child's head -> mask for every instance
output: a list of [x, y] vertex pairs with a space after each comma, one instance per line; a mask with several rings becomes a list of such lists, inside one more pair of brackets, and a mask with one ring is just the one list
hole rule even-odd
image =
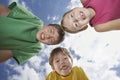
[[69, 11], [64, 14], [62, 19], [61, 24], [64, 30], [71, 33], [76, 33], [80, 31], [82, 31], [86, 29], [87, 29], [88, 26], [86, 25], [89, 23], [90, 19], [90, 15], [91, 15], [88, 9], [84, 8], [76, 7], [77, 8], [73, 8], [73, 9]]
[[38, 31], [37, 35], [37, 39], [43, 43], [46, 44], [50, 45], [54, 45], [59, 43], [63, 41], [64, 39], [65, 33], [61, 26], [58, 24], [49, 24], [43, 27], [43, 28]]
[[63, 76], [65, 76], [69, 75], [70, 71], [71, 73], [72, 65], [73, 61], [71, 56], [70, 55], [70, 54], [66, 48], [58, 47], [54, 49], [53, 49], [50, 55], [49, 59], [49, 63], [54, 71]]

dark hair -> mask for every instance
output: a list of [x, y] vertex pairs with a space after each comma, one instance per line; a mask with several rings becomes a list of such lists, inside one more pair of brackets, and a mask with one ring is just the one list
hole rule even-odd
[[53, 65], [53, 60], [54, 56], [60, 53], [61, 52], [66, 55], [69, 56], [69, 57], [73, 63], [73, 60], [71, 56], [69, 51], [65, 48], [60, 47], [56, 47], [58, 48], [53, 49], [50, 54], [49, 61], [49, 63], [52, 67]]
[[54, 27], [58, 30], [59, 38], [57, 42], [54, 44], [59, 44], [60, 43], [64, 40], [65, 36], [65, 33], [61, 26], [62, 25], [56, 24], [49, 24], [49, 26], [53, 26]]

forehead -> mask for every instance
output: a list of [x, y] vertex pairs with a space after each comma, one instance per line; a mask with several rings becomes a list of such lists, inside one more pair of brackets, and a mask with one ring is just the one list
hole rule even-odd
[[[55, 32], [53, 33], [58, 33], [58, 29], [54, 26], [46, 26], [45, 28], [46, 30], [51, 30], [51, 29]], [[49, 31], [47, 31], [47, 32], [48, 32]]]
[[54, 29], [54, 27], [49, 25], [44, 28], [50, 29], [48, 28]]
[[[70, 16], [71, 12], [68, 13], [64, 16], [63, 21], [64, 26], [67, 26], [65, 25], [70, 26], [71, 26], [71, 23], [72, 21]], [[69, 24], [68, 25], [68, 23], [69, 23]]]
[[64, 16], [63, 22], [63, 26], [67, 28], [69, 30], [74, 30], [74, 26], [73, 28], [74, 24], [73, 26], [74, 22], [73, 19], [71, 17], [72, 12], [71, 14], [71, 12], [67, 14]]
[[77, 12], [82, 9], [80, 8], [76, 7], [78, 8], [74, 8], [67, 13], [68, 14], [75, 13], [73, 12]]
[[51, 29], [52, 29], [56, 32], [58, 32], [58, 29], [54, 26], [48, 25], [50, 26], [46, 26]]
[[51, 25], [51, 29], [53, 29], [54, 34], [53, 35], [55, 43], [57, 43], [59, 39], [59, 35], [60, 36], [58, 32], [58, 29], [52, 26]]
[[56, 59], [60, 58], [61, 55], [62, 57], [65, 56], [68, 56], [62, 52], [59, 52], [55, 54], [53, 58]]

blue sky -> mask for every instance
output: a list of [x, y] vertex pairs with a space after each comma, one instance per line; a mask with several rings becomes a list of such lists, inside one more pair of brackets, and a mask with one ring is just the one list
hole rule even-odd
[[[94, 29], [89, 26], [88, 30], [84, 31], [86, 32], [81, 32], [76, 34], [72, 34], [66, 33], [67, 34], [65, 39], [61, 44], [57, 45], [47, 46], [48, 45], [43, 45], [43, 48], [39, 54], [33, 57], [25, 63], [21, 65], [18, 65], [14, 59], [12, 59], [12, 58], [7, 61], [3, 63], [0, 63], [0, 80], [45, 80], [46, 75], [51, 71], [51, 67], [49, 66], [48, 61], [49, 54], [51, 50], [58, 46], [61, 46], [66, 48], [71, 52], [74, 62], [73, 66], [75, 65], [80, 66], [82, 67], [88, 76], [90, 80], [120, 80], [120, 36], [120, 31], [112, 31], [108, 32], [100, 33], [95, 32]], [[0, 3], [5, 5], [8, 6], [8, 4], [9, 4], [14, 1], [19, 3], [44, 21], [44, 24], [53, 23], [60, 23], [61, 18], [65, 11], [67, 11], [77, 6], [82, 6], [79, 0], [0, 0]]]

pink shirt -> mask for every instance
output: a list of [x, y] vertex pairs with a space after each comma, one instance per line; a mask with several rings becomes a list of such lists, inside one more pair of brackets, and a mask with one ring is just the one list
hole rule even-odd
[[83, 2], [83, 6], [87, 8], [90, 7], [94, 9], [96, 13], [96, 15], [90, 22], [91, 26], [96, 26], [97, 24], [101, 24], [109, 21], [112, 20], [120, 18], [120, 0], [86, 0], [86, 1], [84, 4]]

